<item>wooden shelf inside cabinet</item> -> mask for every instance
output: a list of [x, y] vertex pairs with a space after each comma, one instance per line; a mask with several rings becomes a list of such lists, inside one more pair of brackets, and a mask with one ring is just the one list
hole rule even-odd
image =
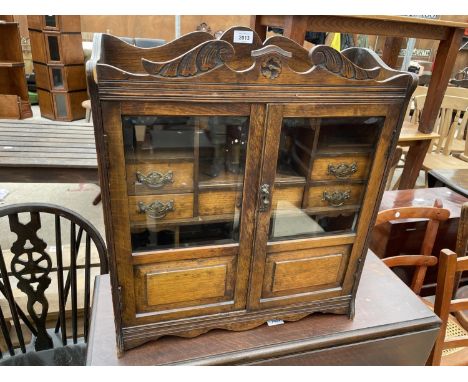
[[[263, 41], [254, 31], [244, 27], [232, 27], [217, 40], [206, 32], [194, 32], [162, 46], [146, 49], [134, 48], [115, 36], [96, 34], [87, 74], [94, 115], [100, 116], [95, 125], [107, 235], [110, 251], [118, 345], [121, 352], [166, 335], [195, 337], [213, 329], [243, 330], [252, 329], [272, 318], [295, 321], [315, 312], [324, 312], [353, 316], [355, 299], [370, 232], [385, 184], [385, 178], [396, 143], [391, 137], [401, 129], [401, 120], [417, 81], [413, 74], [390, 69], [372, 52], [357, 47], [339, 53], [328, 46], [316, 46], [309, 52], [289, 39], [278, 36]], [[234, 38], [239, 33], [252, 36], [252, 44], [237, 43]]]
[[1, 61], [0, 64], [0, 68], [4, 67], [6, 68], [23, 67], [24, 67], [24, 62], [14, 61]]

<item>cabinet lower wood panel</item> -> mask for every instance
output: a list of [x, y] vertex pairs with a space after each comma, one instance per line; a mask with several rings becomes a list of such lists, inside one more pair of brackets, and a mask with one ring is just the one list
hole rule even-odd
[[[134, 196], [128, 196], [130, 221], [136, 223], [159, 222], [167, 222], [176, 219], [190, 218], [193, 217], [193, 194], [189, 193], [185, 194], [174, 194], [156, 195]], [[165, 204], [172, 202], [172, 208], [169, 208], [163, 217], [157, 219], [150, 217], [147, 213], [141, 212], [140, 203], [142, 203], [147, 207], [156, 202], [161, 202]]]
[[220, 302], [232, 300], [235, 282], [236, 256], [224, 256], [204, 259], [172, 261], [145, 265], [135, 266], [135, 293], [137, 301], [137, 312], [161, 312], [209, 304], [215, 304]]
[[133, 164], [126, 165], [127, 185], [129, 195], [153, 194], [179, 192], [193, 192], [193, 163], [174, 163], [169, 163]]
[[341, 286], [345, 268], [349, 259], [351, 249], [351, 245], [343, 245], [321, 248], [311, 248], [299, 250], [293, 250], [274, 253], [267, 255], [262, 297], [267, 298], [299, 294], [300, 293], [310, 293], [318, 290], [323, 291]]

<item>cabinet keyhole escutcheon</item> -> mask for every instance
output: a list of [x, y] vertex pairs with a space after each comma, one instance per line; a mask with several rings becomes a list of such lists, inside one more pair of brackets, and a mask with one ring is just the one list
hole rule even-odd
[[262, 184], [260, 188], [260, 205], [259, 209], [261, 213], [267, 211], [270, 204], [270, 185], [268, 184]]

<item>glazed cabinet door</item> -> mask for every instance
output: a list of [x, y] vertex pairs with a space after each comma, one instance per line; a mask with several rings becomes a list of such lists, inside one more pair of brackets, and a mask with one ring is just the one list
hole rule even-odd
[[385, 170], [390, 144], [396, 125], [392, 106], [370, 105], [291, 105], [271, 104], [267, 109], [262, 171], [258, 189], [256, 234], [248, 308], [252, 310], [304, 304], [314, 305], [314, 301], [336, 298], [336, 309], [348, 306], [356, 272], [375, 207], [375, 199], [380, 200], [382, 178]]
[[119, 282], [122, 288], [123, 316], [127, 324], [164, 321], [245, 309], [252, 239], [254, 226], [255, 194], [243, 191], [253, 188], [259, 171], [256, 159], [262, 136], [264, 107], [245, 105], [159, 104], [130, 103], [110, 104], [104, 110], [104, 125], [109, 128], [108, 136], [112, 215], [117, 244], [115, 250], [119, 266]]

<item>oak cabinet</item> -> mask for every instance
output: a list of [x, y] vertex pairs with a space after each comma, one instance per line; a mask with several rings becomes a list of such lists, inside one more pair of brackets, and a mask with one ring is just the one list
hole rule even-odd
[[[313, 312], [329, 312], [353, 316], [354, 302], [369, 236], [382, 195], [389, 163], [401, 128], [403, 113], [417, 81], [412, 74], [391, 70], [371, 51], [353, 48], [340, 53], [326, 46], [315, 46], [310, 53], [289, 39], [275, 36], [263, 42], [249, 28], [237, 27], [229, 30], [218, 40], [204, 32], [195, 32], [160, 47], [146, 49], [136, 48], [110, 35], [97, 35], [87, 70], [97, 142], [107, 237], [112, 266], [113, 296], [119, 347], [124, 350], [164, 335], [195, 336], [212, 329], [244, 330], [260, 325], [271, 319], [297, 320]], [[247, 41], [236, 42], [239, 35], [248, 36]]]

